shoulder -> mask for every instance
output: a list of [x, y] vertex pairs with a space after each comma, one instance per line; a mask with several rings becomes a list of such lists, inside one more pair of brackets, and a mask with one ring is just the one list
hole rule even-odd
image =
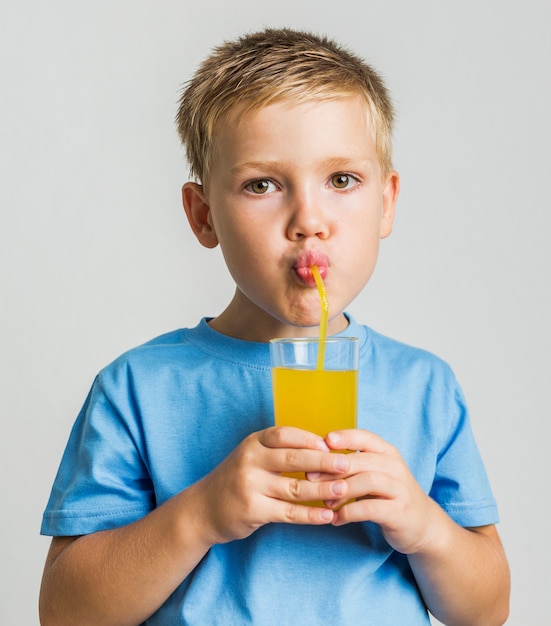
[[424, 421], [433, 421], [439, 424], [438, 428], [446, 429], [445, 421], [450, 420], [455, 423], [460, 417], [466, 406], [462, 390], [453, 370], [445, 360], [429, 351], [386, 336], [366, 328], [367, 338], [360, 362], [360, 380], [365, 389], [379, 403], [391, 408], [396, 415], [406, 412], [409, 416], [416, 415]]
[[226, 375], [233, 379], [243, 368], [269, 372], [269, 344], [243, 341], [223, 335], [213, 330], [208, 323], [208, 318], [203, 318], [196, 327], [183, 328], [160, 335], [124, 353], [100, 371], [98, 378], [100, 386], [127, 384], [134, 387], [138, 385], [151, 390], [158, 384], [168, 385], [177, 380], [203, 379], [207, 375]]
[[368, 339], [366, 343], [369, 356], [381, 365], [385, 364], [397, 371], [411, 370], [428, 373], [438, 373], [443, 376], [454, 377], [452, 369], [446, 361], [437, 355], [427, 350], [389, 337], [375, 331], [369, 327], [365, 327]]
[[155, 378], [159, 373], [171, 369], [176, 363], [180, 366], [192, 360], [196, 360], [196, 354], [200, 351], [193, 339], [198, 333], [199, 326], [194, 328], [183, 328], [164, 333], [126, 351], [121, 354], [111, 362], [101, 369], [98, 375], [98, 381], [102, 386], [120, 382], [130, 377], [150, 377]]

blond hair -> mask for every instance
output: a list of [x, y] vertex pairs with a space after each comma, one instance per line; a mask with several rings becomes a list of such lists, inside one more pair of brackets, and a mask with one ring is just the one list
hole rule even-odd
[[238, 104], [244, 107], [242, 112], [258, 109], [276, 101], [289, 100], [297, 103], [317, 99], [324, 100], [361, 95], [366, 101], [371, 130], [383, 175], [392, 169], [391, 142], [393, 119], [393, 107], [387, 90], [380, 75], [360, 58], [325, 37], [301, 31], [269, 28], [225, 43], [215, 48], [212, 53], [200, 66], [190, 81], [184, 85], [176, 117], [178, 132], [185, 148], [191, 175], [206, 184], [213, 156], [215, 127], [220, 118]]

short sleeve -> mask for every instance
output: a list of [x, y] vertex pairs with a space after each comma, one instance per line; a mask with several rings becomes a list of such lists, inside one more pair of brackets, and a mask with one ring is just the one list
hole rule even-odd
[[96, 379], [72, 429], [51, 493], [43, 518], [41, 534], [55, 536], [74, 536], [125, 525], [143, 517], [155, 507], [153, 487], [147, 467], [145, 448], [139, 420], [129, 391], [118, 392], [116, 404], [105, 391], [100, 374]]
[[439, 451], [434, 479], [430, 494], [459, 525], [466, 527], [473, 527], [497, 523], [498, 519], [497, 505], [493, 496], [486, 471], [472, 432], [469, 414], [463, 394], [454, 377], [451, 395], [449, 414], [454, 416]]

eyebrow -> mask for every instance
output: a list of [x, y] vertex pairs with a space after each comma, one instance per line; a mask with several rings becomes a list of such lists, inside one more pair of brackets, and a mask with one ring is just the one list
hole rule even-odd
[[[374, 166], [373, 159], [359, 158], [347, 156], [341, 157], [337, 156], [326, 159], [317, 165], [322, 169], [327, 169], [337, 171], [341, 170], [356, 169], [359, 167], [372, 170]], [[276, 160], [272, 161], [269, 160], [265, 161], [250, 161], [239, 164], [229, 169], [230, 175], [237, 175], [245, 170], [268, 170], [280, 172], [289, 168], [288, 164]]]
[[249, 161], [247, 162], [241, 163], [229, 169], [229, 172], [234, 175], [238, 174], [244, 170], [264, 170], [262, 169], [280, 170], [284, 169], [283, 164], [277, 161]]
[[325, 160], [320, 164], [325, 168], [337, 170], [342, 169], [354, 169], [358, 167], [367, 168], [371, 169], [373, 166], [373, 159], [349, 156], [342, 157], [332, 157]]

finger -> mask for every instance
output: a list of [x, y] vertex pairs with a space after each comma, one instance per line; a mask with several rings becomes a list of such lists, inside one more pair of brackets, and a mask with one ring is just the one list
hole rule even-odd
[[325, 501], [326, 506], [336, 510], [346, 503], [354, 500], [373, 499], [385, 500], [388, 502], [402, 500], [407, 497], [407, 490], [403, 482], [395, 476], [381, 471], [367, 471], [343, 477], [347, 484], [346, 497]]
[[257, 433], [260, 442], [265, 446], [269, 448], [299, 448], [317, 450], [327, 452], [329, 448], [323, 438], [311, 432], [298, 428], [286, 426], [268, 428]]
[[363, 429], [347, 429], [345, 430], [333, 431], [328, 434], [325, 439], [328, 446], [333, 450], [349, 450], [365, 452], [372, 452], [382, 454], [389, 452], [393, 449], [392, 445], [374, 433]]
[[339, 509], [339, 504], [335, 504], [330, 508], [333, 508], [335, 514], [332, 523], [335, 526], [341, 526], [352, 522], [369, 521], [382, 524], [386, 521], [388, 517], [389, 501], [383, 498], [367, 497], [369, 498], [358, 499], [346, 502]]
[[[364, 472], [368, 472], [373, 473], [378, 472], [390, 474], [396, 473], [401, 465], [398, 456], [392, 455], [357, 451], [354, 453], [347, 453], [345, 456], [348, 467], [345, 476], [351, 476]], [[334, 473], [308, 472], [306, 477], [313, 482], [318, 481], [331, 480], [335, 478]]]
[[[335, 471], [328, 472], [323, 473], [319, 471], [310, 471], [306, 473], [306, 478], [311, 481], [315, 482], [333, 480], [335, 479]], [[340, 460], [338, 461], [340, 469], [339, 474], [346, 475], [350, 475], [358, 471], [355, 467], [353, 463], [351, 463], [349, 458], [346, 458], [346, 460], [341, 462]]]
[[327, 475], [330, 479], [334, 479], [336, 475], [346, 475], [350, 470], [350, 463], [346, 454], [340, 454], [303, 449], [287, 448], [289, 449], [275, 449], [266, 455], [266, 465], [269, 470], [276, 472], [302, 472], [315, 475]]
[[281, 476], [271, 484], [270, 495], [279, 499], [291, 502], [306, 502], [331, 500], [343, 498], [348, 493], [348, 484], [343, 480], [335, 480], [328, 482], [313, 483], [300, 477], [291, 477]]
[[306, 525], [326, 525], [332, 523], [335, 518], [335, 514], [332, 510], [328, 508], [309, 506], [297, 503], [283, 502], [282, 501], [279, 516], [272, 521], [283, 523]]
[[[409, 482], [405, 480], [396, 463], [387, 462], [387, 459], [383, 458], [380, 462], [377, 458], [370, 466], [364, 467], [359, 471], [343, 476], [348, 485], [348, 495], [357, 499], [368, 498], [384, 498], [389, 500], [398, 498], [402, 498], [407, 495]], [[382, 455], [364, 455], [368, 457], [380, 456]]]

